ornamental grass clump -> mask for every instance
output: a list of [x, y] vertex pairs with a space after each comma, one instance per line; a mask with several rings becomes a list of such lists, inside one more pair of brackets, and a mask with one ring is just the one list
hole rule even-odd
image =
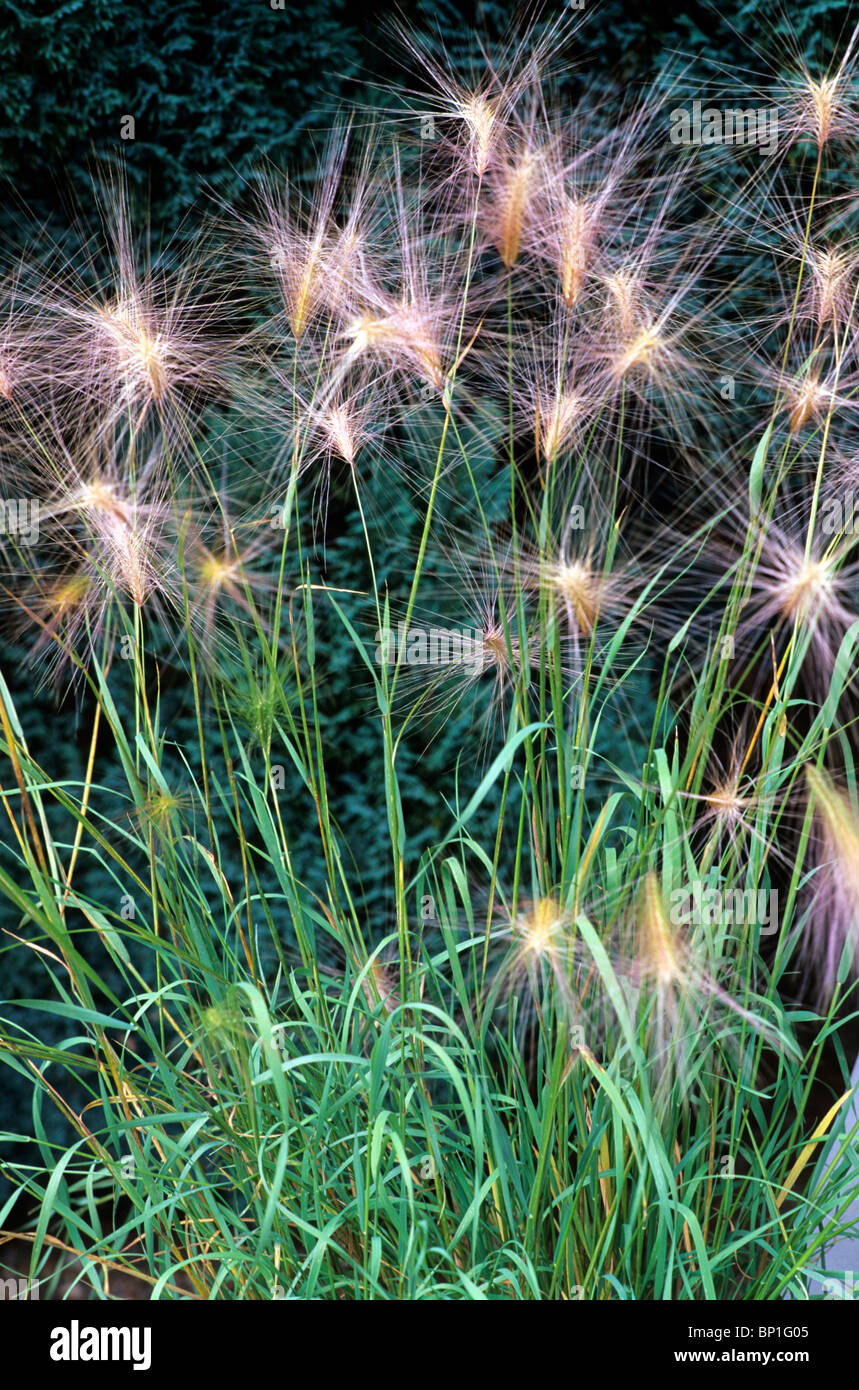
[[[7, 260], [0, 315], [0, 616], [11, 656], [0, 684], [1, 952], [37, 972], [38, 992], [1, 1006], [0, 1063], [32, 1087], [33, 1127], [0, 1160], [10, 1191], [1, 1224], [24, 1233], [38, 1279], [53, 1247], [80, 1255], [77, 1278], [94, 1298], [110, 1298], [112, 1271], [136, 1272], [157, 1299], [804, 1299], [859, 1189], [855, 1136], [840, 1127], [855, 1039], [859, 838], [855, 760], [859, 601], [849, 488], [855, 472], [857, 202], [842, 161], [856, 158], [856, 36], [825, 70], [774, 73], [765, 141], [677, 144], [672, 113], [699, 97], [691, 75], [665, 76], [635, 100], [593, 89], [566, 62], [576, 25], [568, 20], [456, 63], [435, 42], [405, 35], [410, 87], [380, 115], [339, 125], [310, 178], [264, 168], [238, 207], [208, 212], [192, 245], [145, 238], [120, 176], [96, 173], [90, 202], [95, 234], [78, 254], [36, 240]], [[65, 763], [38, 753], [29, 704], [48, 686]], [[726, 76], [725, 107], [743, 105], [742, 82]], [[67, 1030], [46, 1040], [46, 1013]]]

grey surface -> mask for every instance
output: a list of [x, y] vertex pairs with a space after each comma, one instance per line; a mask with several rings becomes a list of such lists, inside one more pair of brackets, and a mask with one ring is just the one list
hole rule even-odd
[[[822, 1252], [820, 1263], [827, 1273], [825, 1280], [808, 1280], [808, 1295], [818, 1297], [822, 1294], [828, 1299], [859, 1300], [859, 1197], [851, 1205], [843, 1219], [856, 1225], [857, 1234], [844, 1237], [834, 1242]], [[854, 1088], [854, 1094], [844, 1113], [843, 1122], [838, 1125], [834, 1142], [830, 1149], [834, 1154], [836, 1145], [843, 1142], [844, 1136], [854, 1130], [850, 1143], [857, 1164], [859, 1164], [859, 1096], [859, 1058], [850, 1077]]]

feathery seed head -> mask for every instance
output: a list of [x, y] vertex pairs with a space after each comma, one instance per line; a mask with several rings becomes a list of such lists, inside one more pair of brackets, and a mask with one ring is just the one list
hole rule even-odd
[[829, 838], [842, 866], [846, 868], [849, 881], [859, 904], [859, 818], [848, 798], [835, 785], [829, 773], [810, 764], [806, 764], [803, 771], [815, 806], [823, 821]]
[[850, 106], [845, 98], [844, 85], [841, 72], [816, 78], [806, 71], [795, 89], [792, 102], [793, 120], [796, 138], [812, 139], [820, 151], [831, 140], [850, 132], [855, 123], [851, 117]]
[[570, 930], [569, 914], [564, 912], [556, 900], [549, 897], [544, 897], [526, 905], [512, 921], [513, 933], [518, 943], [523, 959], [529, 956], [549, 960], [554, 967], [558, 964], [560, 952], [567, 943]]
[[639, 322], [641, 307], [641, 283], [636, 273], [627, 269], [620, 269], [605, 276], [604, 283], [609, 295], [609, 304], [612, 314], [616, 319], [619, 335], [623, 337], [631, 336]]
[[807, 248], [806, 263], [811, 273], [810, 286], [805, 292], [804, 305], [805, 311], [815, 320], [817, 328], [821, 330], [828, 322], [837, 325], [844, 321], [850, 312], [856, 259], [843, 247], [832, 245], [819, 248], [811, 246]]
[[541, 163], [541, 153], [537, 150], [526, 146], [511, 157], [507, 158], [497, 174], [493, 174], [488, 219], [489, 234], [504, 265], [510, 270], [518, 261], [524, 238], [530, 230], [530, 220], [538, 173]]
[[685, 978], [682, 952], [678, 932], [669, 919], [656, 873], [651, 870], [645, 876], [639, 900], [636, 970], [639, 979], [653, 979], [658, 990], [664, 991], [674, 987]]
[[794, 72], [782, 94], [783, 123], [794, 141], [810, 140], [815, 144], [819, 154], [833, 140], [850, 140], [855, 136], [858, 124], [855, 110], [856, 85], [857, 42], [859, 28], [857, 24], [846, 44], [839, 62], [821, 74], [814, 74], [801, 58], [796, 61]]
[[595, 235], [594, 218], [591, 210], [585, 203], [564, 194], [557, 235], [556, 262], [562, 297], [568, 308], [573, 308], [578, 301], [584, 286]]
[[160, 332], [149, 330], [138, 307], [132, 302], [115, 301], [96, 311], [97, 320], [102, 329], [105, 340], [115, 352], [118, 369], [127, 382], [130, 397], [148, 396], [158, 405], [163, 401], [168, 385], [170, 347]]
[[351, 466], [353, 466], [358, 446], [358, 434], [355, 417], [344, 403], [336, 402], [322, 415], [321, 427], [329, 442], [330, 448]]
[[485, 93], [477, 91], [463, 96], [457, 104], [457, 113], [465, 125], [468, 132], [468, 147], [469, 161], [475, 173], [482, 177], [488, 168], [498, 127], [498, 118], [496, 109]]
[[832, 605], [836, 589], [835, 571], [831, 560], [796, 555], [792, 556], [793, 564], [777, 587], [776, 594], [781, 613], [789, 620], [798, 619], [802, 621], [812, 620], [820, 613]]
[[376, 353], [396, 367], [411, 366], [423, 378], [439, 390], [443, 389], [445, 377], [440, 344], [433, 325], [431, 314], [414, 303], [390, 304], [388, 312], [383, 314], [363, 313], [345, 326], [344, 335], [350, 342], [349, 360], [356, 360], [366, 353]]
[[593, 403], [580, 391], [572, 387], [560, 393], [541, 410], [537, 400], [535, 425], [541, 453], [546, 464], [550, 465], [569, 442], [577, 438], [582, 428], [592, 413]]
[[793, 380], [788, 384], [786, 406], [789, 411], [788, 427], [791, 433], [796, 433], [809, 423], [819, 421], [834, 403], [834, 393], [814, 375], [810, 373], [798, 380]]
[[601, 600], [605, 592], [606, 582], [603, 575], [594, 571], [590, 564], [590, 556], [585, 559], [576, 558], [562, 559], [550, 562], [546, 569], [546, 581], [558, 600], [569, 613], [575, 626], [586, 637], [592, 633], [599, 612]]
[[612, 362], [612, 374], [618, 379], [639, 366], [648, 371], [652, 371], [658, 354], [664, 345], [664, 340], [656, 326], [643, 328], [626, 344], [622, 346]]
[[809, 910], [807, 934], [802, 955], [814, 969], [818, 983], [818, 1007], [825, 1007], [833, 997], [843, 955], [847, 951], [853, 978], [859, 973], [859, 818], [849, 798], [839, 790], [827, 772], [807, 763], [803, 771], [819, 828], [819, 838], [814, 850], [818, 865], [809, 882]]
[[737, 777], [728, 777], [714, 785], [704, 799], [716, 819], [721, 822], [737, 822], [741, 820], [749, 804], [749, 798], [740, 795]]

